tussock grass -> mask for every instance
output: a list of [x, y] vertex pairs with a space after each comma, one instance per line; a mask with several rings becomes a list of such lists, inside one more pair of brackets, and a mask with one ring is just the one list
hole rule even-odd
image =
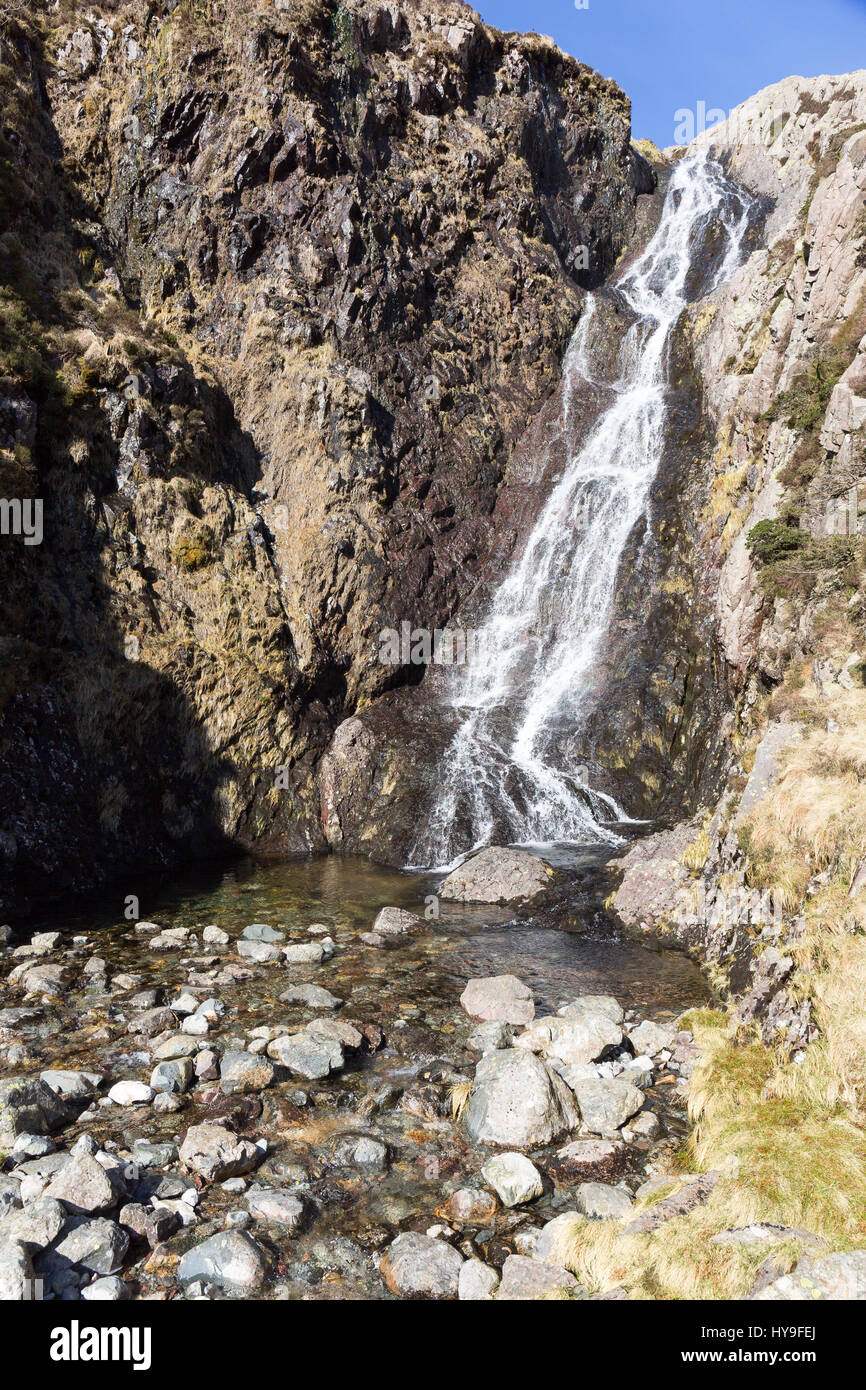
[[454, 1083], [449, 1087], [448, 1095], [452, 1117], [455, 1122], [459, 1121], [467, 1104], [472, 1084], [470, 1080], [463, 1080]]

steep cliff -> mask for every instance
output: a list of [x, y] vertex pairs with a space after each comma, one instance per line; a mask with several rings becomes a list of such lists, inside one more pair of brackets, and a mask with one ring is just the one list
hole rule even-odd
[[[765, 202], [768, 210], [760, 244], [724, 289], [693, 314], [688, 333], [702, 388], [712, 449], [704, 458], [710, 493], [701, 518], [698, 570], [714, 605], [715, 650], [731, 705], [715, 739], [728, 748], [729, 777], [721, 798], [691, 824], [633, 849], [616, 904], [630, 922], [663, 921], [711, 951], [741, 993], [755, 970], [761, 1013], [781, 989], [765, 1032], [768, 1039], [789, 1030], [792, 1048], [810, 1036], [809, 1003], [792, 983], [795, 965], [787, 946], [824, 913], [855, 931], [862, 907], [854, 890], [865, 844], [858, 746], [866, 710], [863, 676], [866, 507], [866, 395], [866, 73], [835, 78], [789, 79], [751, 98], [722, 125], [701, 137], [737, 180]], [[757, 949], [781, 952], [785, 969], [751, 962]]]
[[516, 442], [552, 391], [585, 287], [603, 280], [634, 230], [636, 194], [653, 186], [649, 168], [630, 148], [628, 103], [617, 88], [539, 38], [497, 34], [461, 3], [408, 4], [122, 0], [81, 9], [64, 1], [50, 8], [13, 6], [2, 32], [3, 494], [44, 501], [43, 543], [2, 537], [2, 896], [84, 885], [106, 874], [232, 844], [279, 851], [325, 846], [314, 768], [336, 725], [359, 706], [419, 673], [376, 660], [382, 627], [443, 624], [473, 583], [495, 540], [494, 506]]

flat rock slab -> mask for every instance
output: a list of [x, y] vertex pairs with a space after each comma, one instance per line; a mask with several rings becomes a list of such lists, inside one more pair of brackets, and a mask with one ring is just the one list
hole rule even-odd
[[483, 1020], [523, 1026], [534, 1019], [535, 1008], [532, 991], [514, 975], [506, 974], [501, 976], [473, 978], [469, 980], [460, 998], [461, 1005], [471, 1017]]
[[530, 1300], [582, 1293], [581, 1287], [572, 1274], [561, 1266], [519, 1255], [509, 1255], [503, 1266], [497, 1299], [507, 1301]]
[[306, 1080], [323, 1079], [332, 1073], [341, 1069], [344, 1064], [343, 1045], [337, 1040], [315, 1036], [305, 1031], [290, 1035], [283, 1035], [269, 1044], [267, 1051], [269, 1056], [294, 1074]]
[[530, 899], [553, 883], [554, 871], [546, 861], [526, 850], [491, 847], [472, 856], [445, 878], [438, 888], [438, 895], [441, 899], [480, 903], [505, 903]]
[[305, 1005], [312, 1008], [322, 1010], [334, 1010], [342, 1006], [343, 1000], [335, 996], [325, 988], [311, 983], [305, 983], [291, 987], [279, 996], [280, 1001], [288, 1004]]
[[665, 1198], [630, 1222], [624, 1229], [626, 1234], [645, 1234], [653, 1231], [665, 1222], [673, 1217], [684, 1215], [706, 1201], [715, 1186], [719, 1176], [718, 1172], [712, 1170], [689, 1183], [678, 1191]]
[[440, 1299], [457, 1297], [460, 1273], [464, 1263], [463, 1257], [447, 1243], [421, 1233], [407, 1232], [398, 1236], [385, 1253], [381, 1262], [382, 1277], [391, 1292], [403, 1298], [425, 1298]]
[[632, 1200], [622, 1189], [595, 1182], [579, 1183], [576, 1196], [577, 1207], [584, 1215], [593, 1220], [618, 1219], [628, 1214], [632, 1207]]

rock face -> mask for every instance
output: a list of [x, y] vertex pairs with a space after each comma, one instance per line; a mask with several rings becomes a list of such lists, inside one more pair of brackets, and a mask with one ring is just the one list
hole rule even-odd
[[[792, 904], [762, 906], [747, 843], [751, 818], [765, 819], [761, 798], [778, 783], [794, 741], [802, 738], [804, 707], [849, 698], [861, 688], [863, 571], [855, 556], [864, 531], [866, 383], [866, 264], [862, 250], [862, 214], [866, 174], [866, 73], [836, 77], [790, 78], [759, 93], [698, 139], [762, 207], [748, 256], [727, 284], [690, 310], [680, 336], [702, 402], [701, 501], [694, 502], [690, 567], [711, 607], [705, 650], [712, 653], [717, 697], [717, 727], [705, 734], [718, 766], [717, 783], [704, 786], [705, 816], [635, 845], [625, 858], [615, 908], [631, 925], [671, 930], [680, 941], [715, 959], [737, 994], [746, 994], [744, 1021], [760, 1020], [764, 1037], [796, 1051], [814, 1036], [807, 1001], [787, 991], [785, 937], [797, 913]], [[756, 960], [755, 942], [778, 951], [777, 961]], [[790, 697], [768, 706], [768, 693], [781, 686]], [[773, 536], [792, 545], [788, 553], [773, 548]], [[804, 673], [803, 701], [791, 697]], [[772, 933], [754, 931], [756, 913]], [[756, 548], [755, 527], [764, 529], [764, 543]], [[839, 611], [828, 631], [827, 613]]]
[[373, 770], [355, 712], [423, 673], [405, 654], [383, 657], [382, 632], [442, 626], [473, 583], [498, 533], [491, 518], [511, 450], [553, 388], [586, 285], [601, 283], [633, 231], [637, 193], [652, 186], [651, 170], [629, 145], [629, 104], [618, 88], [536, 36], [502, 35], [452, 0], [420, 5], [353, 0], [338, 11], [319, 0], [257, 9], [229, 0], [202, 7], [116, 0], [107, 22], [39, 6], [41, 31], [20, 6], [9, 39], [18, 97], [8, 104], [16, 183], [0, 226], [18, 237], [5, 287], [24, 327], [2, 367], [3, 495], [44, 498], [43, 529], [56, 565], [40, 564], [38, 545], [3, 546], [0, 586], [4, 663], [0, 786], [3, 898], [44, 874], [79, 886], [133, 859], [161, 862], [233, 842], [281, 851], [331, 845], [397, 853], [417, 815], [417, 798], [370, 813], [389, 776], [387, 759]]
[[444, 879], [438, 890], [440, 898], [468, 902], [493, 903], [505, 903], [530, 899], [550, 885], [554, 875], [550, 866], [542, 859], [525, 850], [493, 847], [473, 855]]
[[479, 1062], [464, 1112], [464, 1125], [472, 1140], [522, 1148], [549, 1143], [577, 1127], [581, 1118], [572, 1094], [561, 1080], [539, 1059], [525, 1049], [509, 1048], [490, 1053]]

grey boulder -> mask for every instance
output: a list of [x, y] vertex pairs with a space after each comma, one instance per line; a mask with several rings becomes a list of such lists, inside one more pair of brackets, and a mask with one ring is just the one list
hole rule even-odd
[[523, 1149], [550, 1143], [577, 1127], [581, 1119], [574, 1098], [563, 1082], [534, 1054], [524, 1049], [511, 1048], [495, 1051], [482, 1058], [478, 1064], [463, 1114], [463, 1123], [472, 1140]]

